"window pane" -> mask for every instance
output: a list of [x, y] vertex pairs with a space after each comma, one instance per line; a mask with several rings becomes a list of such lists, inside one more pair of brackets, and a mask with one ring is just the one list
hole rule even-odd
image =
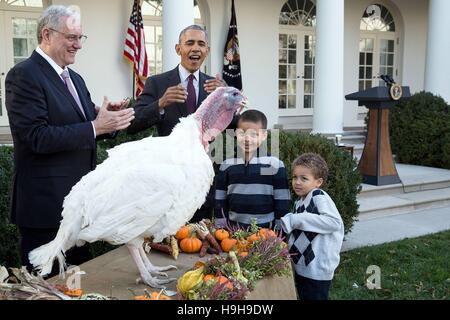
[[294, 95], [289, 95], [288, 98], [288, 108], [291, 109], [295, 109], [296, 107], [296, 96]]
[[296, 65], [289, 65], [288, 68], [288, 75], [289, 79], [295, 79], [297, 78]]
[[287, 86], [286, 81], [279, 81], [279, 94], [286, 94], [287, 92]]
[[304, 92], [305, 94], [309, 94], [313, 93], [313, 82], [309, 80], [305, 80], [304, 83]]
[[384, 65], [383, 66], [387, 65], [387, 54], [385, 53], [381, 53], [380, 56], [380, 65]]
[[28, 55], [27, 40], [25, 39], [20, 39], [14, 38], [13, 40], [14, 56], [17, 57], [27, 57]]
[[366, 48], [365, 43], [365, 39], [360, 39], [359, 51], [362, 52], [363, 52], [367, 49], [364, 48]]
[[393, 67], [388, 67], [387, 70], [387, 74], [389, 74], [392, 78], [393, 76]]
[[312, 79], [313, 77], [313, 70], [312, 66], [305, 66], [304, 71], [304, 78], [307, 79]]
[[296, 64], [296, 51], [294, 50], [289, 50], [288, 55], [288, 62], [294, 64]]
[[287, 35], [285, 34], [280, 34], [279, 37], [279, 48], [287, 48]]
[[366, 70], [365, 78], [367, 79], [371, 79], [372, 77], [372, 69], [371, 67], [367, 67]]
[[366, 88], [365, 86], [366, 90], [367, 89], [372, 87], [372, 81], [370, 80], [369, 80], [365, 81]]
[[360, 53], [360, 60], [359, 64], [361, 65], [365, 65], [365, 55], [364, 53]]
[[27, 29], [27, 33], [29, 37], [33, 37], [34, 38], [36, 37], [37, 29], [37, 20], [33, 19], [28, 19], [27, 22], [28, 24]]
[[374, 40], [369, 38], [370, 39], [366, 39], [366, 51], [372, 52], [374, 48]]
[[312, 51], [305, 51], [304, 54], [304, 63], [307, 64], [312, 64], [313, 62]]
[[364, 68], [365, 67], [360, 67], [359, 70], [359, 79], [364, 79], [364, 73], [365, 75]]
[[367, 53], [366, 56], [366, 65], [370, 65], [369, 66], [373, 65], [373, 53]]
[[279, 63], [287, 63], [287, 50], [279, 50]]
[[27, 31], [26, 24], [26, 19], [18, 18], [14, 18], [12, 19], [13, 29], [13, 35], [16, 36], [26, 36], [27, 33], [25, 32]]
[[297, 47], [297, 36], [295, 35], [289, 35], [288, 42], [288, 47], [291, 49], [296, 49]]
[[295, 96], [296, 92], [296, 80], [288, 80], [288, 94], [294, 94]]
[[394, 54], [388, 54], [388, 56], [387, 65], [392, 66], [394, 65]]
[[390, 52], [394, 52], [394, 40], [388, 40], [388, 51]]
[[380, 52], [387, 52], [388, 50], [388, 40], [382, 39], [380, 41]]
[[286, 96], [282, 95], [284, 96], [279, 96], [279, 108], [282, 109], [286, 109]]
[[359, 81], [359, 91], [363, 91], [365, 89], [364, 85], [364, 81]]
[[304, 108], [311, 108], [312, 106], [312, 96], [308, 95], [305, 95], [304, 98]]
[[284, 79], [287, 78], [287, 66], [285, 65], [279, 65], [279, 77], [280, 79]]

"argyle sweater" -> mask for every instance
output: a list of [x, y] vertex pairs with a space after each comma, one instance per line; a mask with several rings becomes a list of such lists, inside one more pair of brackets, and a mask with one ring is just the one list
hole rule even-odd
[[344, 226], [340, 215], [333, 201], [327, 193], [320, 189], [314, 189], [303, 199], [296, 200], [294, 213], [289, 213], [281, 218], [281, 225], [283, 229], [288, 235], [288, 244], [292, 259], [295, 265], [296, 273], [301, 276], [315, 280], [332, 280], [334, 272], [338, 265], [340, 260], [340, 252], [344, 235]]

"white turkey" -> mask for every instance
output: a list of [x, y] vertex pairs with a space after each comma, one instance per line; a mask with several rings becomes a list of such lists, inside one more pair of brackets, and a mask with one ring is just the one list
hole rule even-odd
[[75, 245], [102, 240], [115, 245], [126, 244], [139, 270], [142, 281], [152, 287], [160, 287], [174, 279], [160, 279], [150, 274], [167, 275], [162, 272], [176, 267], [172, 266], [159, 267], [153, 266], [146, 255], [143, 246], [144, 238], [152, 236], [155, 242], [159, 242], [171, 235], [192, 218], [195, 212], [204, 202], [213, 180], [214, 172], [212, 163], [206, 151], [209, 142], [224, 130], [230, 123], [234, 114], [241, 111], [245, 101], [240, 91], [232, 87], [220, 87], [208, 96], [194, 114], [180, 120], [168, 137], [150, 137], [137, 141], [122, 144], [108, 151], [109, 157], [93, 171], [84, 176], [72, 189], [64, 199], [61, 225], [54, 240], [30, 252], [29, 258], [34, 267], [43, 275], [50, 274], [54, 260], [58, 259], [61, 275], [65, 267], [65, 252]]

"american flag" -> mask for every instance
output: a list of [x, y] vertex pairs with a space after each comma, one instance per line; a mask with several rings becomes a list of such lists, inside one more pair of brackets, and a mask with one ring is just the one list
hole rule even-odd
[[133, 9], [130, 18], [125, 43], [123, 55], [132, 65], [134, 70], [136, 85], [136, 96], [140, 95], [144, 88], [146, 78], [149, 76], [147, 55], [145, 45], [144, 29], [141, 11], [140, 0], [134, 0]]

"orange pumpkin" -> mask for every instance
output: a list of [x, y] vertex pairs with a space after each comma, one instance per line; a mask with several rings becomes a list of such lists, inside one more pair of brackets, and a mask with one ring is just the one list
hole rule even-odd
[[229, 238], [229, 232], [225, 231], [227, 230], [221, 229], [217, 229], [219, 230], [216, 230], [215, 234], [214, 234], [217, 240], [221, 241], [227, 238]]
[[190, 253], [195, 253], [199, 251], [202, 245], [202, 241], [200, 239], [193, 237], [189, 237], [191, 238], [186, 238], [180, 241], [180, 248], [181, 248], [183, 252]]
[[[144, 295], [134, 296], [134, 300], [172, 300], [171, 298], [167, 296], [162, 294], [160, 296], [159, 293], [157, 292], [153, 292], [149, 295]], [[159, 295], [159, 297], [157, 296]]]
[[233, 290], [233, 285], [227, 277], [223, 276], [217, 276], [216, 279], [220, 284], [225, 284], [225, 287], [229, 289], [229, 290]]
[[246, 251], [242, 251], [238, 253], [238, 256], [243, 258], [247, 256], [248, 254], [248, 252]]
[[265, 228], [263, 228], [258, 231], [259, 236], [265, 239], [269, 237], [276, 237], [276, 233], [273, 230]]
[[244, 239], [240, 239], [242, 240], [238, 240], [236, 246], [238, 252], [240, 252], [247, 251], [249, 246], [249, 241]]
[[257, 234], [259, 233], [255, 233], [251, 235], [247, 238], [247, 239], [250, 244], [260, 239], [259, 235]]
[[189, 226], [184, 226], [180, 228], [175, 235], [175, 238], [179, 240], [185, 239], [185, 238], [189, 237], [190, 233], [190, 230]]
[[232, 250], [233, 250], [237, 243], [237, 239], [227, 238], [221, 241], [221, 247], [224, 252], [228, 252]]
[[206, 282], [210, 280], [215, 280], [215, 276], [212, 274], [208, 274], [204, 276], [203, 281]]
[[69, 289], [65, 291], [64, 290], [64, 294], [71, 297], [78, 297], [82, 296], [83, 292], [83, 290], [81, 289]]

